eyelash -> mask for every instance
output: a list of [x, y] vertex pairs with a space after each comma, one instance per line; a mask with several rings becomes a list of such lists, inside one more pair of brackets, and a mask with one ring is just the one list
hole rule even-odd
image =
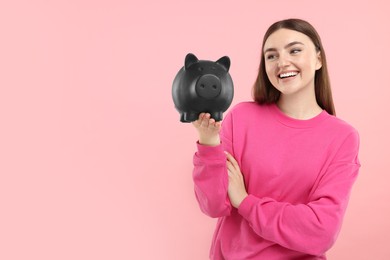
[[274, 55], [269, 55], [265, 58], [268, 60], [272, 59], [276, 56]]
[[[291, 50], [290, 53], [291, 54], [293, 55], [298, 53], [301, 52], [301, 49], [295, 48]], [[273, 59], [277, 56], [275, 55], [271, 54], [267, 56], [266, 57], [267, 60]]]
[[292, 49], [290, 52], [291, 54], [295, 54], [301, 52], [301, 49], [295, 48], [296, 49]]

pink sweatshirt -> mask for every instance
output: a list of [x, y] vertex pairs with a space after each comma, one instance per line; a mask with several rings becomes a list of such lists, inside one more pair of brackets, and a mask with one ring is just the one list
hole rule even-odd
[[[193, 175], [196, 197], [203, 212], [211, 217], [219, 218], [210, 251], [210, 258], [214, 260], [225, 259], [229, 260], [274, 259], [326, 259], [325, 252], [333, 245], [340, 230], [352, 186], [358, 174], [360, 165], [358, 160], [359, 136], [356, 130], [348, 124], [324, 111], [314, 118], [307, 120], [299, 120], [291, 118], [282, 113], [276, 105], [262, 105], [252, 102], [245, 102], [237, 105], [225, 116], [221, 131], [221, 145], [214, 147], [197, 144], [198, 151], [194, 154], [194, 168]], [[231, 206], [227, 193], [228, 179], [224, 150], [232, 154], [239, 164], [244, 177], [248, 195], [237, 209]]]

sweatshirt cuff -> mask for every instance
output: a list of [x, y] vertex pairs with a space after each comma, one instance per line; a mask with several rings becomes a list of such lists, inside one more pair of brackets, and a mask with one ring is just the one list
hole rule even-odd
[[222, 144], [220, 144], [216, 146], [209, 146], [200, 144], [198, 140], [197, 143], [197, 150], [198, 148], [197, 155], [200, 157], [207, 157], [208, 159], [217, 160], [226, 160], [226, 156], [224, 152]]
[[258, 198], [250, 194], [241, 202], [241, 203], [238, 208], [238, 213], [246, 219], [248, 219], [249, 218], [254, 205], [258, 202]]

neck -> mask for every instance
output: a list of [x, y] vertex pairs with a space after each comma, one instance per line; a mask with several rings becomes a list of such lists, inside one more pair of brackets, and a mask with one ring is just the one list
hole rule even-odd
[[316, 116], [322, 112], [322, 108], [318, 104], [315, 96], [314, 87], [309, 89], [310, 91], [288, 95], [282, 94], [281, 95], [277, 103], [278, 106], [281, 111], [292, 118], [304, 120], [310, 119]]

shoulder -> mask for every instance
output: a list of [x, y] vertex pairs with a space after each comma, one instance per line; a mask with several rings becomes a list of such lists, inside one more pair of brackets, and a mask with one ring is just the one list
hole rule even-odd
[[330, 116], [328, 120], [326, 120], [326, 124], [325, 129], [328, 132], [329, 136], [333, 136], [333, 140], [337, 140], [341, 144], [348, 144], [347, 146], [351, 147], [352, 146], [357, 148], [359, 147], [360, 139], [359, 133], [357, 129], [349, 123], [342, 119], [335, 116]]
[[331, 159], [332, 163], [344, 162], [342, 163], [348, 162], [360, 165], [358, 157], [360, 144], [360, 138], [358, 130], [350, 124], [343, 120], [335, 116], [330, 116], [329, 120], [327, 120], [327, 127], [326, 127], [329, 132], [327, 134], [331, 140], [329, 148], [330, 148], [334, 151], [333, 155]]
[[356, 128], [344, 120], [338, 117], [330, 115], [328, 120], [327, 121], [328, 128], [332, 128], [334, 132], [335, 131], [337, 131], [340, 135], [341, 133], [345, 135], [356, 134], [358, 135], [358, 132]]

